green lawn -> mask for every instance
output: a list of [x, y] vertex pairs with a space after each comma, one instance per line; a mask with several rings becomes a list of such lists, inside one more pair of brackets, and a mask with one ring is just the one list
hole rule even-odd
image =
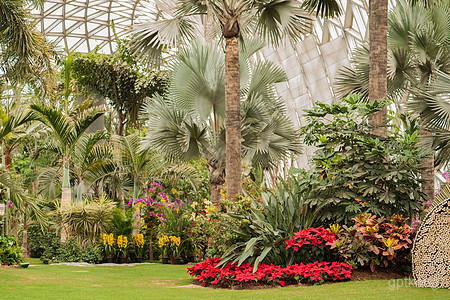
[[[192, 285], [192, 281], [186, 272], [186, 266], [178, 266], [155, 264], [151, 265], [125, 266], [105, 266], [85, 267], [50, 265], [42, 265], [32, 266], [27, 269], [0, 269], [0, 299], [259, 299], [335, 299], [339, 298], [356, 299], [450, 299], [450, 290], [436, 290], [411, 287], [402, 287], [394, 288], [393, 282], [381, 281], [350, 282], [327, 284], [320, 286], [278, 288], [254, 290], [231, 290], [204, 288]], [[32, 264], [36, 264], [38, 260], [31, 260]]]

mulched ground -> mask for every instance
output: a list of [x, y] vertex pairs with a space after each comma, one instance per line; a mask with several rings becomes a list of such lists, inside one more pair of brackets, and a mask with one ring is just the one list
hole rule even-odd
[[408, 274], [396, 272], [394, 271], [378, 271], [372, 272], [369, 270], [356, 270], [352, 272], [352, 277], [351, 281], [355, 281], [376, 280], [382, 280], [399, 279], [404, 278], [409, 275]]

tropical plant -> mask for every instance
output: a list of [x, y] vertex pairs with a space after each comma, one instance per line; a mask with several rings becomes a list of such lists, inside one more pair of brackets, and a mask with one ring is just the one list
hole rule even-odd
[[[54, 147], [57, 147], [60, 154], [60, 162], [62, 170], [63, 180], [62, 184], [63, 194], [61, 200], [61, 208], [64, 209], [70, 205], [71, 201], [71, 195], [69, 171], [69, 162], [75, 149], [77, 143], [90, 125], [104, 113], [102, 109], [90, 107], [86, 102], [81, 104], [71, 111], [63, 111], [40, 104], [32, 104], [31, 108], [39, 114], [39, 121], [51, 129], [55, 137], [54, 143]], [[67, 236], [66, 228], [62, 227], [61, 234], [61, 240], [64, 242]]]
[[53, 79], [54, 72], [52, 62], [52, 47], [46, 41], [44, 35], [35, 28], [33, 18], [28, 7], [30, 3], [34, 7], [42, 6], [44, 1], [40, 0], [4, 0], [0, 2], [0, 41], [2, 52], [2, 63], [0, 67], [2, 75], [0, 81], [8, 80], [14, 84], [27, 82], [46, 90], [50, 90], [54, 84]]
[[195, 190], [199, 180], [196, 169], [186, 163], [179, 163], [171, 161], [165, 158], [163, 154], [153, 149], [149, 148], [142, 150], [140, 146], [140, 136], [137, 134], [131, 134], [127, 136], [122, 136], [114, 135], [111, 139], [113, 146], [113, 158], [102, 164], [97, 164], [89, 176], [90, 183], [95, 183], [102, 182], [110, 193], [119, 199], [121, 208], [125, 210], [125, 197], [129, 196], [136, 200], [143, 196], [146, 196], [151, 182], [155, 181], [171, 183], [172, 187], [176, 187], [177, 181], [181, 178], [190, 183], [191, 187]]
[[441, 166], [450, 163], [450, 139], [448, 138], [450, 126], [450, 106], [448, 102], [450, 95], [450, 75], [440, 71], [436, 71], [432, 78], [432, 81], [428, 89], [424, 91], [418, 89], [414, 89], [415, 95], [408, 104], [411, 111], [420, 115], [422, 126], [427, 132], [432, 133], [426, 136], [424, 140], [426, 147], [432, 149], [436, 149], [435, 160], [435, 164]]
[[112, 212], [112, 218], [111, 222], [113, 229], [113, 234], [116, 236], [122, 235], [125, 236], [131, 236], [131, 235], [133, 231], [133, 214], [135, 213], [133, 209], [129, 209], [124, 212], [123, 210], [116, 208], [114, 208]]
[[161, 73], [155, 72], [140, 73], [137, 69], [137, 63], [134, 59], [128, 52], [122, 41], [119, 41], [118, 51], [112, 55], [104, 55], [93, 52], [86, 54], [74, 56], [73, 65], [73, 75], [77, 85], [88, 93], [92, 93], [107, 98], [117, 114], [116, 134], [120, 136], [124, 136], [124, 131], [125, 125], [129, 126], [137, 124], [138, 118], [138, 113], [144, 103], [144, 99], [151, 96], [156, 93], [163, 94], [165, 89], [165, 81], [164, 77]]
[[[81, 204], [83, 196], [89, 188], [97, 187], [89, 181], [95, 176], [98, 169], [112, 160], [113, 156], [112, 146], [108, 143], [103, 143], [107, 138], [105, 131], [98, 131], [94, 133], [86, 133], [82, 135], [76, 144], [69, 162], [69, 176], [71, 184], [75, 185], [76, 191], [76, 202]], [[45, 166], [40, 172], [39, 179], [41, 188], [41, 192], [51, 199], [52, 197], [59, 188], [61, 184], [61, 165], [56, 162], [56, 166]], [[46, 154], [52, 154], [57, 160], [62, 157], [61, 149], [56, 141], [50, 140], [45, 143], [41, 148], [40, 146], [34, 155], [34, 160], [38, 159], [41, 151], [45, 151]]]
[[248, 212], [229, 212], [227, 215], [232, 218], [239, 220], [241, 225], [234, 233], [237, 237], [222, 256], [222, 259], [219, 265], [225, 265], [229, 262], [237, 262], [239, 266], [245, 262], [254, 265], [254, 272], [260, 263], [268, 263], [280, 266], [288, 266], [294, 262], [294, 254], [286, 249], [286, 241], [294, 235], [294, 233], [306, 228], [312, 227], [317, 215], [324, 204], [314, 205], [310, 205], [300, 190], [294, 187], [299, 185], [294, 177], [286, 181], [281, 181], [272, 189], [262, 193], [261, 199], [254, 199]]
[[23, 261], [22, 257], [21, 256], [21, 250], [19, 246], [18, 245], [17, 240], [15, 237], [11, 236], [0, 236], [0, 264], [13, 265], [19, 264], [19, 263]]
[[390, 219], [382, 218], [378, 218], [374, 215], [368, 214], [363, 214], [353, 219], [355, 225], [348, 227], [344, 225], [341, 229], [335, 230], [338, 238], [332, 243], [332, 248], [337, 250], [344, 261], [351, 264], [355, 267], [365, 267], [369, 266], [373, 273], [377, 267], [384, 267], [393, 266], [406, 269], [411, 260], [410, 253], [412, 245], [413, 233], [410, 226], [406, 223], [407, 219], [395, 214]]
[[308, 124], [302, 128], [305, 144], [318, 147], [313, 159], [316, 167], [309, 171], [300, 173], [298, 177], [311, 203], [327, 201], [327, 205], [321, 210], [320, 220], [335, 222], [346, 222], [360, 213], [368, 212], [387, 217], [397, 212], [412, 217], [417, 213], [425, 196], [420, 190], [421, 161], [426, 154], [418, 146], [417, 131], [410, 134], [406, 132], [396, 131], [386, 138], [380, 138], [370, 133], [373, 127], [367, 122], [368, 117], [373, 111], [378, 110], [386, 104], [376, 102], [364, 103], [361, 95], [351, 95], [339, 102], [332, 104], [317, 103], [317, 107], [306, 111], [306, 117]]
[[23, 218], [23, 222], [22, 245], [24, 252], [25, 257], [29, 257], [28, 236], [27, 232], [28, 222], [29, 218], [33, 218], [37, 221], [40, 226], [44, 226], [47, 222], [47, 217], [44, 212], [42, 208], [42, 202], [40, 198], [35, 196], [28, 195], [22, 188], [18, 182], [11, 180], [10, 172], [0, 171], [0, 186], [3, 188], [8, 188], [10, 192], [10, 202], [8, 206], [12, 207], [13, 206], [22, 214]]
[[68, 238], [66, 242], [63, 243], [55, 237], [45, 250], [40, 258], [42, 262], [46, 264], [50, 263], [71, 262], [84, 262], [96, 264], [101, 262], [103, 258], [101, 249], [96, 245], [89, 245], [85, 247], [81, 247], [73, 238]]
[[227, 193], [230, 198], [241, 193], [241, 178], [242, 174], [241, 157], [241, 114], [240, 104], [241, 100], [240, 65], [238, 39], [244, 40], [253, 35], [259, 36], [274, 44], [279, 44], [286, 36], [294, 41], [299, 39], [309, 26], [309, 20], [303, 7], [310, 11], [316, 10], [323, 17], [331, 17], [340, 13], [340, 8], [336, 0], [325, 1], [319, 0], [302, 2], [293, 0], [287, 1], [272, 0], [268, 1], [247, 1], [243, 0], [231, 1], [218, 0], [196, 1], [177, 0], [171, 3], [165, 11], [156, 21], [142, 23], [134, 29], [133, 46], [138, 56], [149, 55], [151, 60], [161, 55], [161, 52], [169, 46], [180, 46], [183, 42], [192, 40], [195, 35], [204, 35], [204, 32], [198, 32], [196, 24], [198, 15], [206, 15], [210, 33], [225, 39], [225, 83], [224, 87], [225, 98], [226, 163], [227, 185]]
[[102, 197], [89, 201], [87, 199], [81, 203], [74, 204], [68, 207], [61, 207], [57, 213], [61, 220], [61, 222], [67, 226], [68, 233], [72, 234], [76, 242], [82, 247], [96, 244], [101, 233], [108, 232], [110, 228], [113, 210], [115, 209], [115, 203], [103, 196]]
[[[450, 73], [450, 29], [448, 25], [450, 20], [449, 3], [445, 1], [434, 1], [432, 5], [422, 4], [410, 5], [403, 1], [399, 1], [389, 16], [388, 53], [388, 66], [387, 70], [388, 78], [388, 96], [394, 99], [398, 112], [404, 112], [406, 103], [411, 95], [411, 90], [425, 91], [429, 88], [433, 75], [437, 72]], [[343, 93], [354, 92], [367, 92], [369, 78], [368, 74], [369, 70], [369, 49], [363, 46], [355, 54], [353, 60], [356, 69], [352, 70], [347, 68], [342, 71], [338, 80], [338, 85]], [[434, 165], [433, 156], [431, 155], [423, 160], [423, 176], [424, 181], [422, 189], [427, 195], [428, 199], [432, 199], [434, 191]], [[420, 137], [430, 136], [429, 132], [422, 126]]]
[[[224, 119], [225, 115], [225, 94], [224, 55], [215, 47], [199, 40], [181, 51], [171, 66], [167, 100], [157, 96], [144, 107], [142, 118], [151, 120], [147, 134], [142, 144], [144, 149], [155, 147], [170, 157], [187, 161], [200, 156], [206, 158], [211, 188], [211, 200], [216, 203], [225, 180], [226, 148]], [[285, 115], [285, 108], [281, 100], [277, 98], [274, 88], [275, 84], [286, 80], [284, 72], [269, 61], [257, 61], [254, 68], [250, 68], [249, 57], [262, 47], [261, 43], [254, 41], [247, 41], [246, 48], [241, 50], [240, 58], [242, 62], [241, 83], [242, 108], [241, 117], [242, 155], [246, 164], [266, 170], [271, 169], [291, 154], [296, 155], [301, 151], [298, 134], [292, 123]]]

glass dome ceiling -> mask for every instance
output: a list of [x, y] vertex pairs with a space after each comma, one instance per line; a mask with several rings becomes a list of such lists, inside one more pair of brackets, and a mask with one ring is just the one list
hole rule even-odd
[[[316, 101], [329, 102], [333, 101], [337, 96], [334, 89], [334, 83], [337, 72], [341, 67], [349, 65], [349, 52], [357, 45], [366, 40], [368, 34], [366, 28], [368, 17], [368, 0], [340, 0], [341, 6], [344, 12], [339, 18], [331, 19], [317, 19], [310, 34], [306, 35], [302, 41], [295, 45], [290, 44], [276, 49], [266, 47], [258, 54], [264, 59], [268, 59], [282, 66], [287, 73], [288, 81], [277, 86], [278, 93], [285, 100], [289, 116], [297, 127], [304, 125], [304, 120], [302, 111], [312, 107]], [[40, 11], [35, 10], [34, 14], [38, 20], [37, 26], [44, 33], [48, 40], [52, 42], [64, 53], [79, 52], [88, 52], [98, 47], [100, 53], [108, 54], [114, 51], [116, 47], [114, 33], [110, 25], [114, 21], [116, 34], [120, 37], [127, 35], [134, 24], [138, 24], [147, 19], [157, 19], [162, 13], [170, 13], [170, 7], [174, 4], [175, 0], [133, 0], [129, 1], [123, 0], [114, 1], [110, 0], [47, 0]], [[314, 149], [306, 148], [303, 156], [297, 160], [299, 167], [306, 167]]]

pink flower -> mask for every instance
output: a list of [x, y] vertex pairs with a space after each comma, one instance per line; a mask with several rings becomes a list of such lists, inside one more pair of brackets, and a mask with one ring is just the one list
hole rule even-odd
[[127, 208], [129, 208], [133, 201], [133, 198], [131, 198], [128, 203], [127, 206]]

